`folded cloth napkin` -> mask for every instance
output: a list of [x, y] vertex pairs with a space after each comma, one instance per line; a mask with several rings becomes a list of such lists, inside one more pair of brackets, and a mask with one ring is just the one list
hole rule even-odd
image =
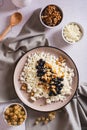
[[[15, 98], [17, 98], [17, 96], [14, 90], [13, 79], [13, 75], [15, 67], [18, 61], [26, 52], [32, 48], [39, 46], [48, 46], [48, 42], [44, 35], [42, 34], [44, 31], [44, 30], [39, 21], [38, 15], [39, 11], [40, 10], [36, 10], [28, 21], [24, 26], [22, 30], [19, 35], [15, 38], [9, 38], [0, 43], [0, 102], [11, 100]], [[78, 92], [71, 102], [65, 107], [63, 109], [56, 111], [56, 118], [52, 121], [45, 125], [40, 124], [36, 125], [34, 125], [34, 122], [37, 117], [42, 116], [45, 114], [43, 113], [34, 111], [27, 107], [28, 113], [28, 118], [26, 122], [26, 126], [26, 130], [38, 130], [38, 129], [43, 130], [58, 130], [56, 129], [63, 130], [87, 130], [87, 108], [86, 110], [87, 104], [87, 84], [84, 84], [79, 87]], [[4, 126], [2, 119], [0, 120], [1, 124], [0, 125], [0, 130], [5, 129], [5, 128], [1, 125], [2, 123]], [[0, 109], [2, 112], [2, 106], [1, 104]], [[5, 130], [8, 130], [12, 128], [8, 128]], [[18, 129], [25, 130], [20, 128]], [[1, 115], [0, 117], [1, 119]]]
[[[39, 10], [36, 10], [26, 24], [25, 24], [20, 33], [16, 38], [9, 38], [1, 42], [0, 43], [0, 102], [6, 101], [16, 98], [17, 96], [14, 89], [13, 80], [13, 76], [15, 67], [18, 61], [26, 52], [35, 47], [42, 46], [48, 46], [48, 42], [44, 35], [43, 33], [42, 35], [43, 29], [41, 29], [41, 25], [38, 17]], [[38, 26], [38, 28], [36, 31], [34, 25]], [[35, 18], [35, 22], [31, 22], [34, 21]]]
[[41, 116], [47, 115], [47, 113], [37, 112], [33, 110], [29, 109], [28, 108], [28, 112], [29, 118], [27, 119], [26, 126], [26, 130], [39, 130], [37, 129], [44, 130], [59, 130], [57, 129], [62, 130], [87, 130], [87, 84], [85, 83], [83, 83], [83, 85], [82, 83], [78, 89], [77, 93], [73, 99], [72, 99], [70, 103], [63, 108], [59, 110], [56, 111], [56, 118], [50, 122], [48, 124], [44, 125], [41, 123], [37, 124], [39, 125], [34, 125], [35, 119], [39, 118], [37, 117], [43, 117]]

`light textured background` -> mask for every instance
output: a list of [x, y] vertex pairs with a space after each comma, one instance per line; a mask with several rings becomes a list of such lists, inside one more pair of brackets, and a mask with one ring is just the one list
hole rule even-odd
[[[50, 43], [50, 45], [57, 47], [63, 50], [67, 53], [69, 54], [76, 64], [79, 72], [80, 83], [82, 82], [86, 82], [87, 80], [87, 0], [72, 0], [74, 1], [68, 0], [32, 0], [31, 4], [27, 7], [19, 9], [14, 6], [11, 1], [12, 0], [3, 0], [3, 4], [4, 5], [0, 6], [0, 33], [4, 32], [3, 31], [9, 24], [10, 15], [14, 12], [17, 11], [21, 12], [23, 14], [23, 18], [22, 22], [11, 30], [6, 37], [14, 37], [19, 33], [25, 22], [29, 19], [33, 12], [33, 11], [46, 5], [50, 3], [55, 3], [59, 6], [60, 6], [63, 11], [64, 15], [62, 23], [57, 27], [53, 29], [51, 29], [47, 31], [45, 31], [46, 36], [48, 39]], [[79, 43], [73, 45], [69, 45], [63, 41], [61, 33], [61, 30], [64, 25], [69, 22], [71, 22], [72, 21], [77, 22], [81, 24], [84, 30], [84, 35], [81, 41], [79, 41]], [[20, 129], [22, 130], [22, 128]]]

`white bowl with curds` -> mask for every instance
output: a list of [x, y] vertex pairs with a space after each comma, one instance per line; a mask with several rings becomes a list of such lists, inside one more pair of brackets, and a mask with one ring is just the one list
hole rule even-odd
[[68, 24], [64, 25], [64, 27], [62, 29], [62, 37], [65, 42], [69, 44], [74, 44], [79, 42], [82, 38], [84, 33], [83, 28], [79, 23], [75, 22], [69, 22]]

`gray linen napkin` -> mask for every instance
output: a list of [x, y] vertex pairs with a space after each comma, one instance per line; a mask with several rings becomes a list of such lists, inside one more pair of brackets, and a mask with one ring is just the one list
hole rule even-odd
[[28, 108], [28, 113], [29, 117], [26, 123], [26, 130], [39, 130], [37, 129], [44, 130], [87, 130], [87, 83], [85, 83], [81, 85], [80, 86], [78, 89], [77, 93], [71, 102], [63, 108], [59, 110], [56, 111], [56, 118], [50, 122], [48, 124], [44, 125], [41, 123], [37, 124], [39, 125], [34, 125], [35, 119], [37, 119], [37, 118], [42, 116], [47, 115], [47, 113], [43, 113], [39, 112], [29, 109]]
[[[31, 17], [24, 26], [21, 31], [19, 35], [15, 38], [9, 38], [1, 42], [0, 43], [0, 102], [7, 101], [12, 99], [17, 98], [17, 96], [14, 89], [13, 80], [13, 75], [15, 67], [18, 61], [26, 52], [35, 47], [42, 46], [48, 46], [48, 44], [47, 40], [44, 35], [43, 33], [42, 35], [43, 31], [43, 27], [42, 27], [40, 22], [39, 19], [39, 14], [38, 14], [40, 10], [36, 10], [32, 15]], [[37, 29], [35, 29], [35, 24], [37, 27]]]

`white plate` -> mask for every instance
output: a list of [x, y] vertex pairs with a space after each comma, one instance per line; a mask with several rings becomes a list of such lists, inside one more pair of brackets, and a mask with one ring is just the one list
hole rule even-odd
[[[68, 103], [70, 102], [70, 101], [73, 97], [75, 93], [78, 86], [79, 81], [79, 77], [77, 68], [75, 64], [71, 58], [63, 51], [59, 49], [52, 47], [37, 47], [39, 48], [35, 48], [26, 53], [19, 61], [15, 69], [14, 76], [14, 85], [16, 92], [18, 96], [24, 104], [25, 104], [31, 108], [38, 111], [48, 112], [49, 111], [53, 111], [59, 109], [63, 107]], [[20, 89], [21, 87], [21, 85], [19, 81], [19, 76], [25, 63], [27, 56], [33, 54], [31, 53], [35, 53], [36, 52], [41, 52], [50, 53], [51, 55], [55, 55], [57, 57], [61, 55], [62, 57], [66, 59], [67, 66], [68, 66], [73, 69], [74, 69], [74, 72], [75, 76], [73, 78], [72, 87], [71, 85], [72, 89], [72, 94], [69, 96], [67, 96], [66, 100], [62, 101], [64, 102], [58, 101], [58, 102], [47, 105], [41, 105], [44, 104], [44, 99], [36, 100], [38, 101], [34, 102], [29, 101], [29, 97], [28, 94]]]

